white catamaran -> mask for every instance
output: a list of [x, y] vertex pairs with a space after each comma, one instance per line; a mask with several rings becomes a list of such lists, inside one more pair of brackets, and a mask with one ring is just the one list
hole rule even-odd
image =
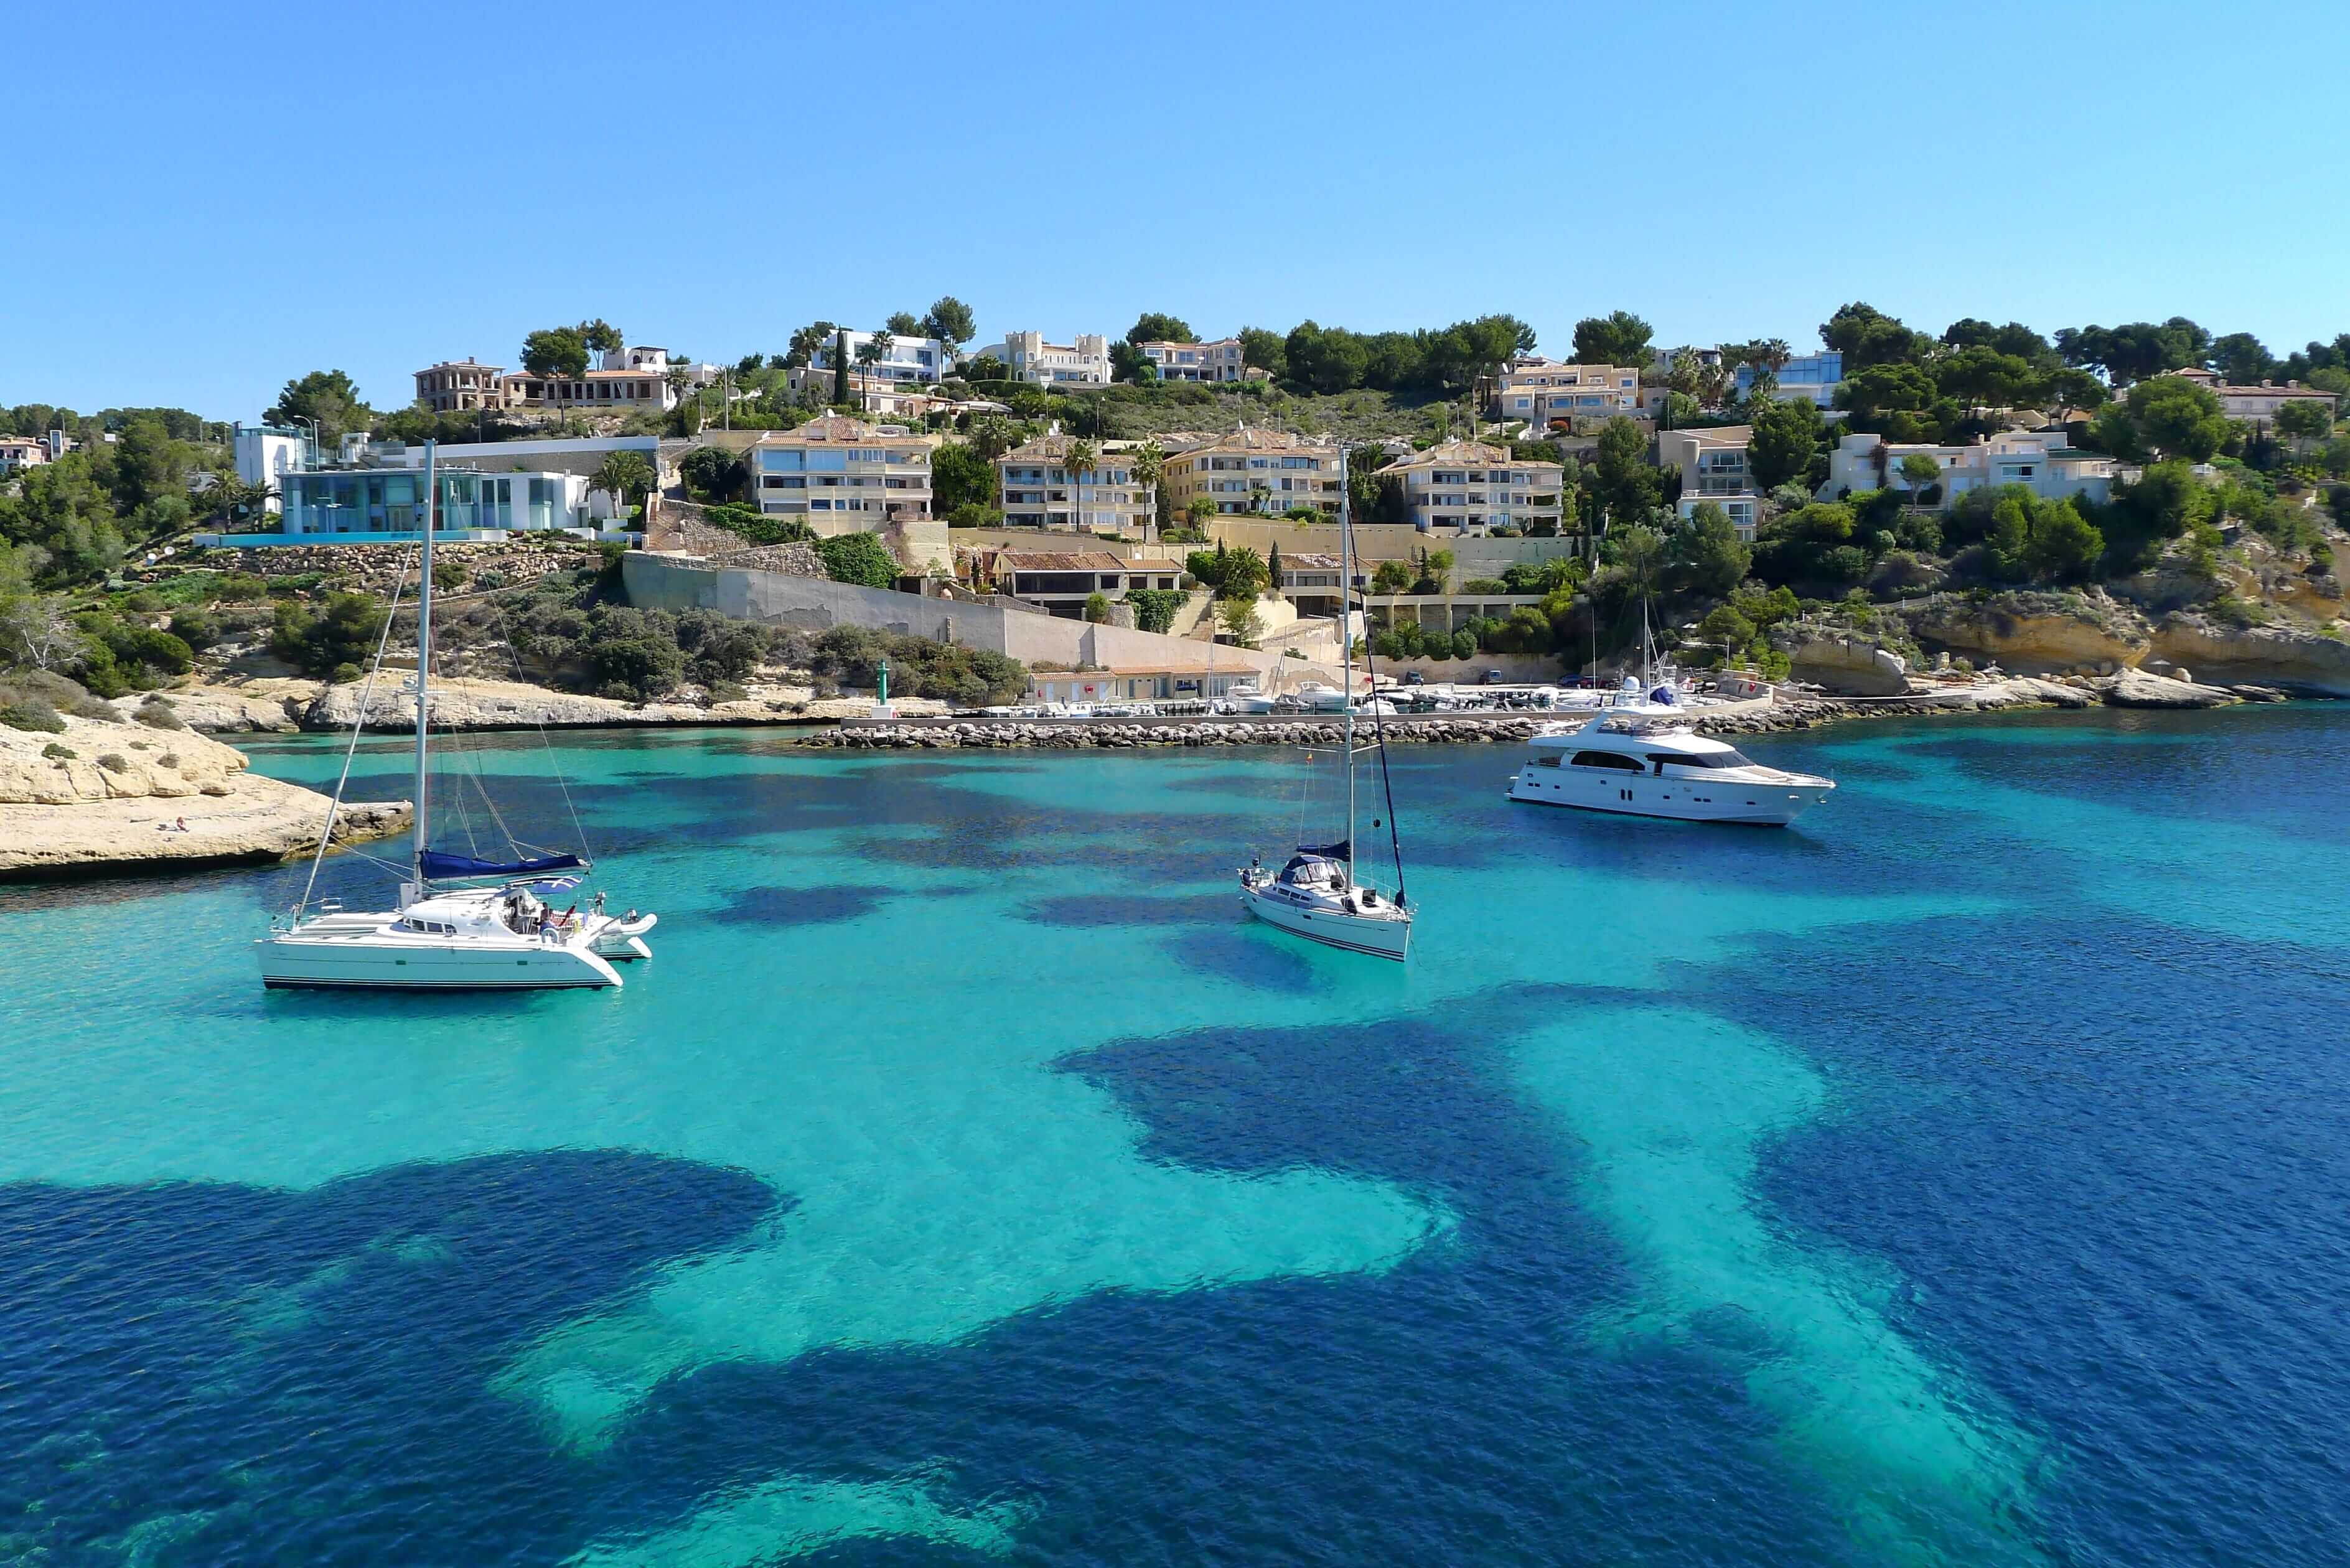
[[[431, 846], [429, 689], [432, 657], [432, 544], [435, 506], [434, 443], [427, 442], [419, 571], [412, 857], [394, 910], [348, 912], [329, 900], [312, 906], [318, 860], [315, 857], [302, 901], [255, 946], [265, 987], [415, 990], [521, 990], [617, 987], [623, 983], [613, 961], [650, 957], [642, 937], [657, 920], [651, 914], [609, 915], [596, 894], [588, 911], [554, 909], [552, 899], [577, 888], [590, 862], [577, 853], [532, 853], [508, 838], [508, 857], [498, 859], [433, 850]], [[390, 632], [388, 616], [317, 853], [325, 854]]]
[[1358, 751], [1374, 751], [1379, 757], [1383, 789], [1388, 783], [1383, 728], [1375, 728], [1375, 743], [1361, 749], [1355, 744], [1356, 707], [1352, 672], [1356, 594], [1352, 575], [1351, 526], [1345, 452], [1341, 447], [1339, 477], [1342, 607], [1340, 631], [1345, 686], [1333, 705], [1343, 714], [1344, 737], [1341, 753], [1347, 785], [1345, 833], [1336, 842], [1297, 846], [1294, 854], [1277, 873], [1255, 859], [1239, 871], [1242, 904], [1254, 917], [1296, 935], [1329, 946], [1403, 961], [1408, 957], [1413, 918], [1403, 891], [1399, 841], [1395, 826], [1391, 788], [1386, 788], [1386, 821], [1396, 854], [1397, 887], [1392, 898], [1356, 877], [1355, 841], [1357, 813], [1356, 774]]

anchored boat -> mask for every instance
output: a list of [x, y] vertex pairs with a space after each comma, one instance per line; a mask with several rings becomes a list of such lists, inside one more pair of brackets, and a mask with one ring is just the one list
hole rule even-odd
[[[1344, 835], [1335, 842], [1299, 845], [1278, 871], [1266, 867], [1259, 857], [1239, 871], [1242, 904], [1250, 914], [1284, 930], [1325, 945], [1403, 961], [1408, 958], [1413, 919], [1404, 890], [1399, 832], [1396, 827], [1381, 717], [1395, 711], [1389, 704], [1375, 701], [1367, 710], [1374, 722], [1374, 742], [1369, 747], [1356, 746], [1356, 704], [1352, 674], [1355, 593], [1351, 566], [1351, 522], [1347, 500], [1346, 457], [1341, 448], [1339, 478], [1344, 691], [1311, 685], [1303, 690], [1329, 696], [1343, 717], [1343, 743], [1339, 751], [1347, 796]], [[1357, 877], [1355, 850], [1357, 815], [1357, 761], [1367, 751], [1378, 754], [1386, 808], [1385, 823], [1395, 857], [1396, 888], [1392, 897]]]
[[[376, 862], [404, 875], [395, 909], [371, 912], [347, 911], [331, 900], [313, 904], [318, 865], [327, 848], [390, 636], [389, 613], [302, 900], [255, 946], [265, 987], [393, 990], [524, 990], [618, 987], [623, 983], [614, 963], [651, 957], [643, 937], [657, 921], [650, 913], [609, 914], [599, 892], [583, 911], [577, 892], [592, 862], [582, 854], [521, 844], [507, 834], [504, 857], [433, 849], [429, 694], [432, 657], [432, 556], [435, 443], [427, 442], [424, 485], [426, 500], [418, 574], [418, 660], [412, 687], [415, 707], [413, 852], [406, 867]], [[555, 901], [572, 895], [571, 906], [558, 912]]]

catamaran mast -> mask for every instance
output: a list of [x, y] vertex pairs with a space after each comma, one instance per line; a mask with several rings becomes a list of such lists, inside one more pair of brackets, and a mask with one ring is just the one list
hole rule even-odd
[[415, 689], [416, 693], [413, 833], [413, 881], [418, 897], [426, 891], [423, 861], [427, 842], [429, 768], [428, 711], [429, 671], [432, 654], [432, 554], [437, 495], [435, 440], [425, 441], [423, 521], [420, 561], [418, 649]]
[[1351, 517], [1347, 450], [1342, 439], [1339, 444], [1339, 517], [1341, 531], [1341, 559], [1342, 613], [1341, 627], [1344, 708], [1344, 750], [1347, 791], [1347, 805], [1344, 840], [1346, 846], [1346, 873], [1348, 885], [1353, 885], [1353, 847], [1357, 814], [1354, 738], [1354, 697], [1352, 688], [1352, 613], [1354, 599], [1351, 563]]

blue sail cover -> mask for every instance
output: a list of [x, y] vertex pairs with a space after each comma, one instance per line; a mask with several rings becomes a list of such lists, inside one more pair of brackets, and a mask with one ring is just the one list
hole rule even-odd
[[578, 856], [567, 854], [547, 856], [511, 861], [490, 861], [462, 855], [426, 850], [420, 856], [421, 876], [433, 881], [499, 877], [516, 877], [582, 868], [587, 865]]

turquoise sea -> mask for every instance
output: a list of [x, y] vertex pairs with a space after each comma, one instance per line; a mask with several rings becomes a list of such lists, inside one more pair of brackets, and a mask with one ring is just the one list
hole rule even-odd
[[[2290, 706], [2199, 715], [2072, 715], [1844, 728], [1746, 747], [1841, 781], [1836, 799], [1786, 833], [1608, 820], [1506, 803], [1510, 748], [1399, 749], [1393, 779], [1419, 922], [1409, 969], [1299, 945], [1240, 916], [1232, 867], [1294, 834], [1302, 766], [1293, 753], [803, 754], [762, 732], [623, 733], [468, 742], [515, 822], [555, 833], [565, 774], [617, 899], [660, 910], [655, 958], [615, 993], [390, 999], [262, 992], [246, 945], [300, 881], [287, 870], [0, 889], [12, 961], [0, 1003], [0, 1564], [555, 1564], [744, 1568], [762, 1563], [2316, 1563], [2350, 1562], [2350, 709]], [[263, 771], [327, 783], [339, 753], [307, 740], [252, 745]], [[405, 794], [398, 740], [361, 750], [355, 794]], [[321, 883], [356, 900], [383, 890], [366, 861], [336, 857]]]

